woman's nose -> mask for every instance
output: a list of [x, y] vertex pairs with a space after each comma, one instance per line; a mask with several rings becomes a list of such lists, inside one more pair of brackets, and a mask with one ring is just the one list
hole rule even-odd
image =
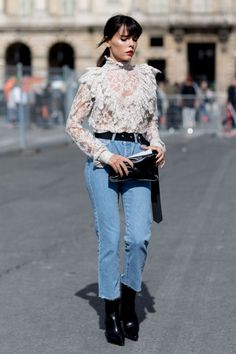
[[131, 37], [129, 40], [129, 45], [132, 47], [134, 47], [134, 43], [135, 43], [133, 39]]

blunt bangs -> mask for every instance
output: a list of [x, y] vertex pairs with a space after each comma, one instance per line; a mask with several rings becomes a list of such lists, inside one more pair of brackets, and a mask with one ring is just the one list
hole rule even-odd
[[128, 17], [124, 17], [124, 20], [122, 25], [124, 25], [124, 29], [127, 30], [128, 36], [134, 38], [136, 41], [139, 38], [142, 33], [142, 28], [135, 20], [130, 17], [126, 16]]

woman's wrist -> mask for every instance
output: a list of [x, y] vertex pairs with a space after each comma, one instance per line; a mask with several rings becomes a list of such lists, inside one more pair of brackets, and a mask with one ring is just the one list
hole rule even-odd
[[161, 141], [159, 141], [161, 140], [157, 141], [154, 140], [150, 142], [150, 145], [161, 148], [163, 151], [164, 152], [166, 152], [166, 148], [165, 144]]
[[103, 151], [100, 155], [98, 159], [99, 161], [100, 162], [104, 164], [108, 164], [108, 163], [110, 159], [114, 154], [109, 151]]

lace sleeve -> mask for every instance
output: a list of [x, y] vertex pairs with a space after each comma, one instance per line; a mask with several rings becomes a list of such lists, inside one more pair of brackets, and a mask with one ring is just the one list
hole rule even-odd
[[157, 100], [157, 93], [158, 85], [157, 87], [156, 77], [155, 77], [158, 72], [160, 72], [159, 70], [151, 66], [147, 66], [149, 70], [150, 83], [150, 87], [152, 87], [152, 96], [150, 100], [149, 101], [149, 118], [146, 132], [145, 136], [148, 141], [149, 141], [151, 145], [160, 147], [165, 151], [166, 151], [166, 147], [164, 143], [161, 139], [159, 133], [158, 117]]
[[70, 135], [72, 139], [84, 153], [93, 159], [96, 166], [96, 161], [106, 164], [112, 155], [112, 153], [107, 150], [106, 145], [102, 144], [100, 140], [95, 138], [93, 134], [87, 129], [83, 127], [84, 120], [88, 117], [92, 110], [95, 98], [91, 95], [91, 91], [89, 85], [85, 83], [81, 83], [77, 93], [73, 101], [71, 109], [67, 120], [66, 127], [66, 132]]
[[164, 142], [161, 139], [159, 134], [158, 123], [158, 118], [157, 113], [150, 117], [150, 119], [145, 136], [145, 137], [150, 143], [150, 145], [156, 146], [162, 148], [165, 153], [166, 149]]

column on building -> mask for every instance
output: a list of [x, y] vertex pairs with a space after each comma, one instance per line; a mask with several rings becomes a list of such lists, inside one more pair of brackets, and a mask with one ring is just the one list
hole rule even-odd
[[216, 58], [217, 58], [216, 67], [217, 87], [217, 91], [220, 93], [225, 93], [228, 86], [231, 82], [233, 77], [235, 77], [236, 73], [235, 71], [236, 69], [236, 47], [235, 43], [236, 39], [236, 32], [234, 31], [229, 37], [228, 41], [218, 41], [216, 53], [217, 53]]
[[[1, 77], [4, 70], [4, 66], [5, 62], [4, 57], [5, 56], [4, 47], [2, 44], [0, 47], [0, 75]], [[0, 0], [0, 18], [4, 16], [4, 0]]]
[[80, 11], [86, 11], [84, 12], [91, 10], [91, 2], [90, 2], [86, 0], [79, 0], [81, 1], [77, 1], [77, 9]]
[[79, 35], [76, 33], [71, 34], [71, 42], [73, 43], [73, 47], [75, 52], [75, 68], [77, 72], [81, 72], [85, 70], [85, 68], [92, 66], [96, 66], [96, 60], [100, 52], [105, 48], [97, 48], [97, 44], [101, 39], [102, 34], [100, 31], [96, 31], [92, 28], [84, 29], [85, 30], [80, 30]]
[[2, 16], [4, 11], [4, 0], [0, 0], [0, 16]]
[[[32, 71], [33, 75], [38, 76], [42, 76], [46, 78], [48, 74], [48, 40], [49, 34], [43, 32], [37, 31], [34, 35], [32, 43]], [[50, 1], [46, 0], [35, 0], [34, 11], [35, 17], [39, 16], [41, 19], [46, 18], [44, 19], [50, 18]], [[43, 22], [42, 25], [43, 27]]]
[[47, 37], [49, 36], [48, 34], [38, 33], [34, 33], [33, 39], [29, 42], [31, 42], [32, 58], [32, 75], [34, 76], [47, 77], [48, 71], [48, 41]]
[[34, 4], [35, 10], [35, 14], [41, 16], [39, 17], [43, 16], [46, 16], [48, 11], [47, 5], [48, 1], [46, 0], [35, 0], [35, 6]]
[[167, 71], [166, 75], [169, 80], [171, 83], [178, 82], [178, 83], [182, 82], [185, 78], [187, 74], [187, 69], [188, 71], [187, 65], [186, 52], [187, 52], [186, 48], [186, 44], [184, 38], [184, 33], [182, 29], [177, 29], [171, 34], [173, 35], [167, 35], [166, 42], [168, 54], [168, 60]]

